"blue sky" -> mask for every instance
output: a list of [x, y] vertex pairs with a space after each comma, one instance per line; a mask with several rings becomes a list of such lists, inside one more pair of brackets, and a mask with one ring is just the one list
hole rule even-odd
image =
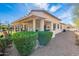
[[0, 3], [0, 22], [5, 23], [10, 23], [21, 18], [25, 16], [33, 9], [43, 9], [47, 11], [53, 15], [57, 17], [63, 21], [61, 22], [63, 22], [67, 24], [74, 24], [72, 22], [73, 16], [72, 18], [73, 14], [74, 13], [72, 13], [74, 9], [75, 5], [74, 7], [74, 4], [68, 4], [64, 3], [66, 4], [62, 3]]

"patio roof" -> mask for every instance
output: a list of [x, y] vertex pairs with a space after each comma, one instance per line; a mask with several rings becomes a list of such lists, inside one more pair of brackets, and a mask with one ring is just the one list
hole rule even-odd
[[58, 20], [61, 21], [61, 20], [48, 12], [44, 10], [31, 10], [31, 11], [28, 15], [21, 18], [13, 22], [12, 23], [12, 24], [22, 21], [26, 19], [32, 18], [36, 18], [37, 17], [42, 19], [46, 19], [46, 18], [34, 15], [29, 16], [29, 15], [32, 11], [43, 12], [47, 13], [48, 14]]
[[34, 19], [38, 19], [36, 18], [41, 19], [45, 19], [45, 18], [34, 15], [30, 15], [32, 16], [27, 16], [20, 19], [13, 22], [12, 24], [19, 22], [25, 21], [29, 21], [26, 19], [32, 19], [30, 18]]

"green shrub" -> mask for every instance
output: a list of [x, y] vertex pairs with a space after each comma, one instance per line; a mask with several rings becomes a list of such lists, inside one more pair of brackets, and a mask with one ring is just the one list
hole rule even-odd
[[8, 46], [12, 41], [11, 40], [11, 36], [6, 36], [8, 37], [0, 37], [0, 45], [2, 45], [2, 48], [7, 48]]
[[38, 40], [40, 45], [45, 45], [43, 46], [47, 45], [49, 41], [50, 41], [52, 36], [52, 32], [45, 31], [44, 33], [44, 31], [40, 31], [39, 33], [38, 31]]
[[0, 34], [0, 38], [3, 38], [5, 36], [1, 35]]
[[0, 38], [0, 44], [2, 48], [6, 48], [7, 46], [7, 44], [5, 43], [7, 43], [5, 38]]
[[38, 36], [36, 32], [16, 32], [18, 33], [14, 33], [12, 36], [12, 38], [17, 49], [20, 54], [21, 55], [26, 56], [24, 55], [29, 55], [33, 50], [36, 44], [36, 40]]

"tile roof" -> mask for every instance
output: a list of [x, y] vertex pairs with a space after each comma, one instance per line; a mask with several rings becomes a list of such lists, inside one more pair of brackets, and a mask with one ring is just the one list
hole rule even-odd
[[31, 10], [31, 11], [28, 15], [23, 17], [20, 19], [13, 22], [13, 23], [21, 20], [27, 18], [29, 14], [33, 11], [42, 12], [44, 12], [55, 18], [60, 21], [61, 21], [61, 20], [48, 12], [49, 11], [43, 10]]
[[43, 10], [31, 10], [31, 12], [34, 11], [40, 12], [44, 12], [55, 18], [56, 18], [56, 19], [61, 21], [62, 20], [53, 15], [48, 12], [49, 11]]

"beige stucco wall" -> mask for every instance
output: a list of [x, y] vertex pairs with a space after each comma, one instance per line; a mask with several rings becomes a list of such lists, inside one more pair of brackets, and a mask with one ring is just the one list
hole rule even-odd
[[[60, 20], [57, 19], [48, 14], [44, 12], [40, 12], [34, 11], [30, 13], [29, 16], [34, 15], [41, 17], [46, 18], [45, 20], [50, 21], [53, 23], [58, 24], [60, 24]], [[61, 29], [56, 29], [54, 32], [52, 29], [52, 32], [57, 33], [61, 32]], [[53, 26], [52, 25], [52, 27], [53, 27]]]
[[66, 24], [61, 24], [62, 26], [62, 31], [64, 29], [68, 30], [67, 26], [68, 27]]
[[34, 11], [30, 13], [29, 16], [31, 15], [35, 15], [41, 17], [46, 18], [46, 20], [51, 21], [51, 20], [55, 23], [61, 22], [48, 14], [44, 12], [34, 12]]

